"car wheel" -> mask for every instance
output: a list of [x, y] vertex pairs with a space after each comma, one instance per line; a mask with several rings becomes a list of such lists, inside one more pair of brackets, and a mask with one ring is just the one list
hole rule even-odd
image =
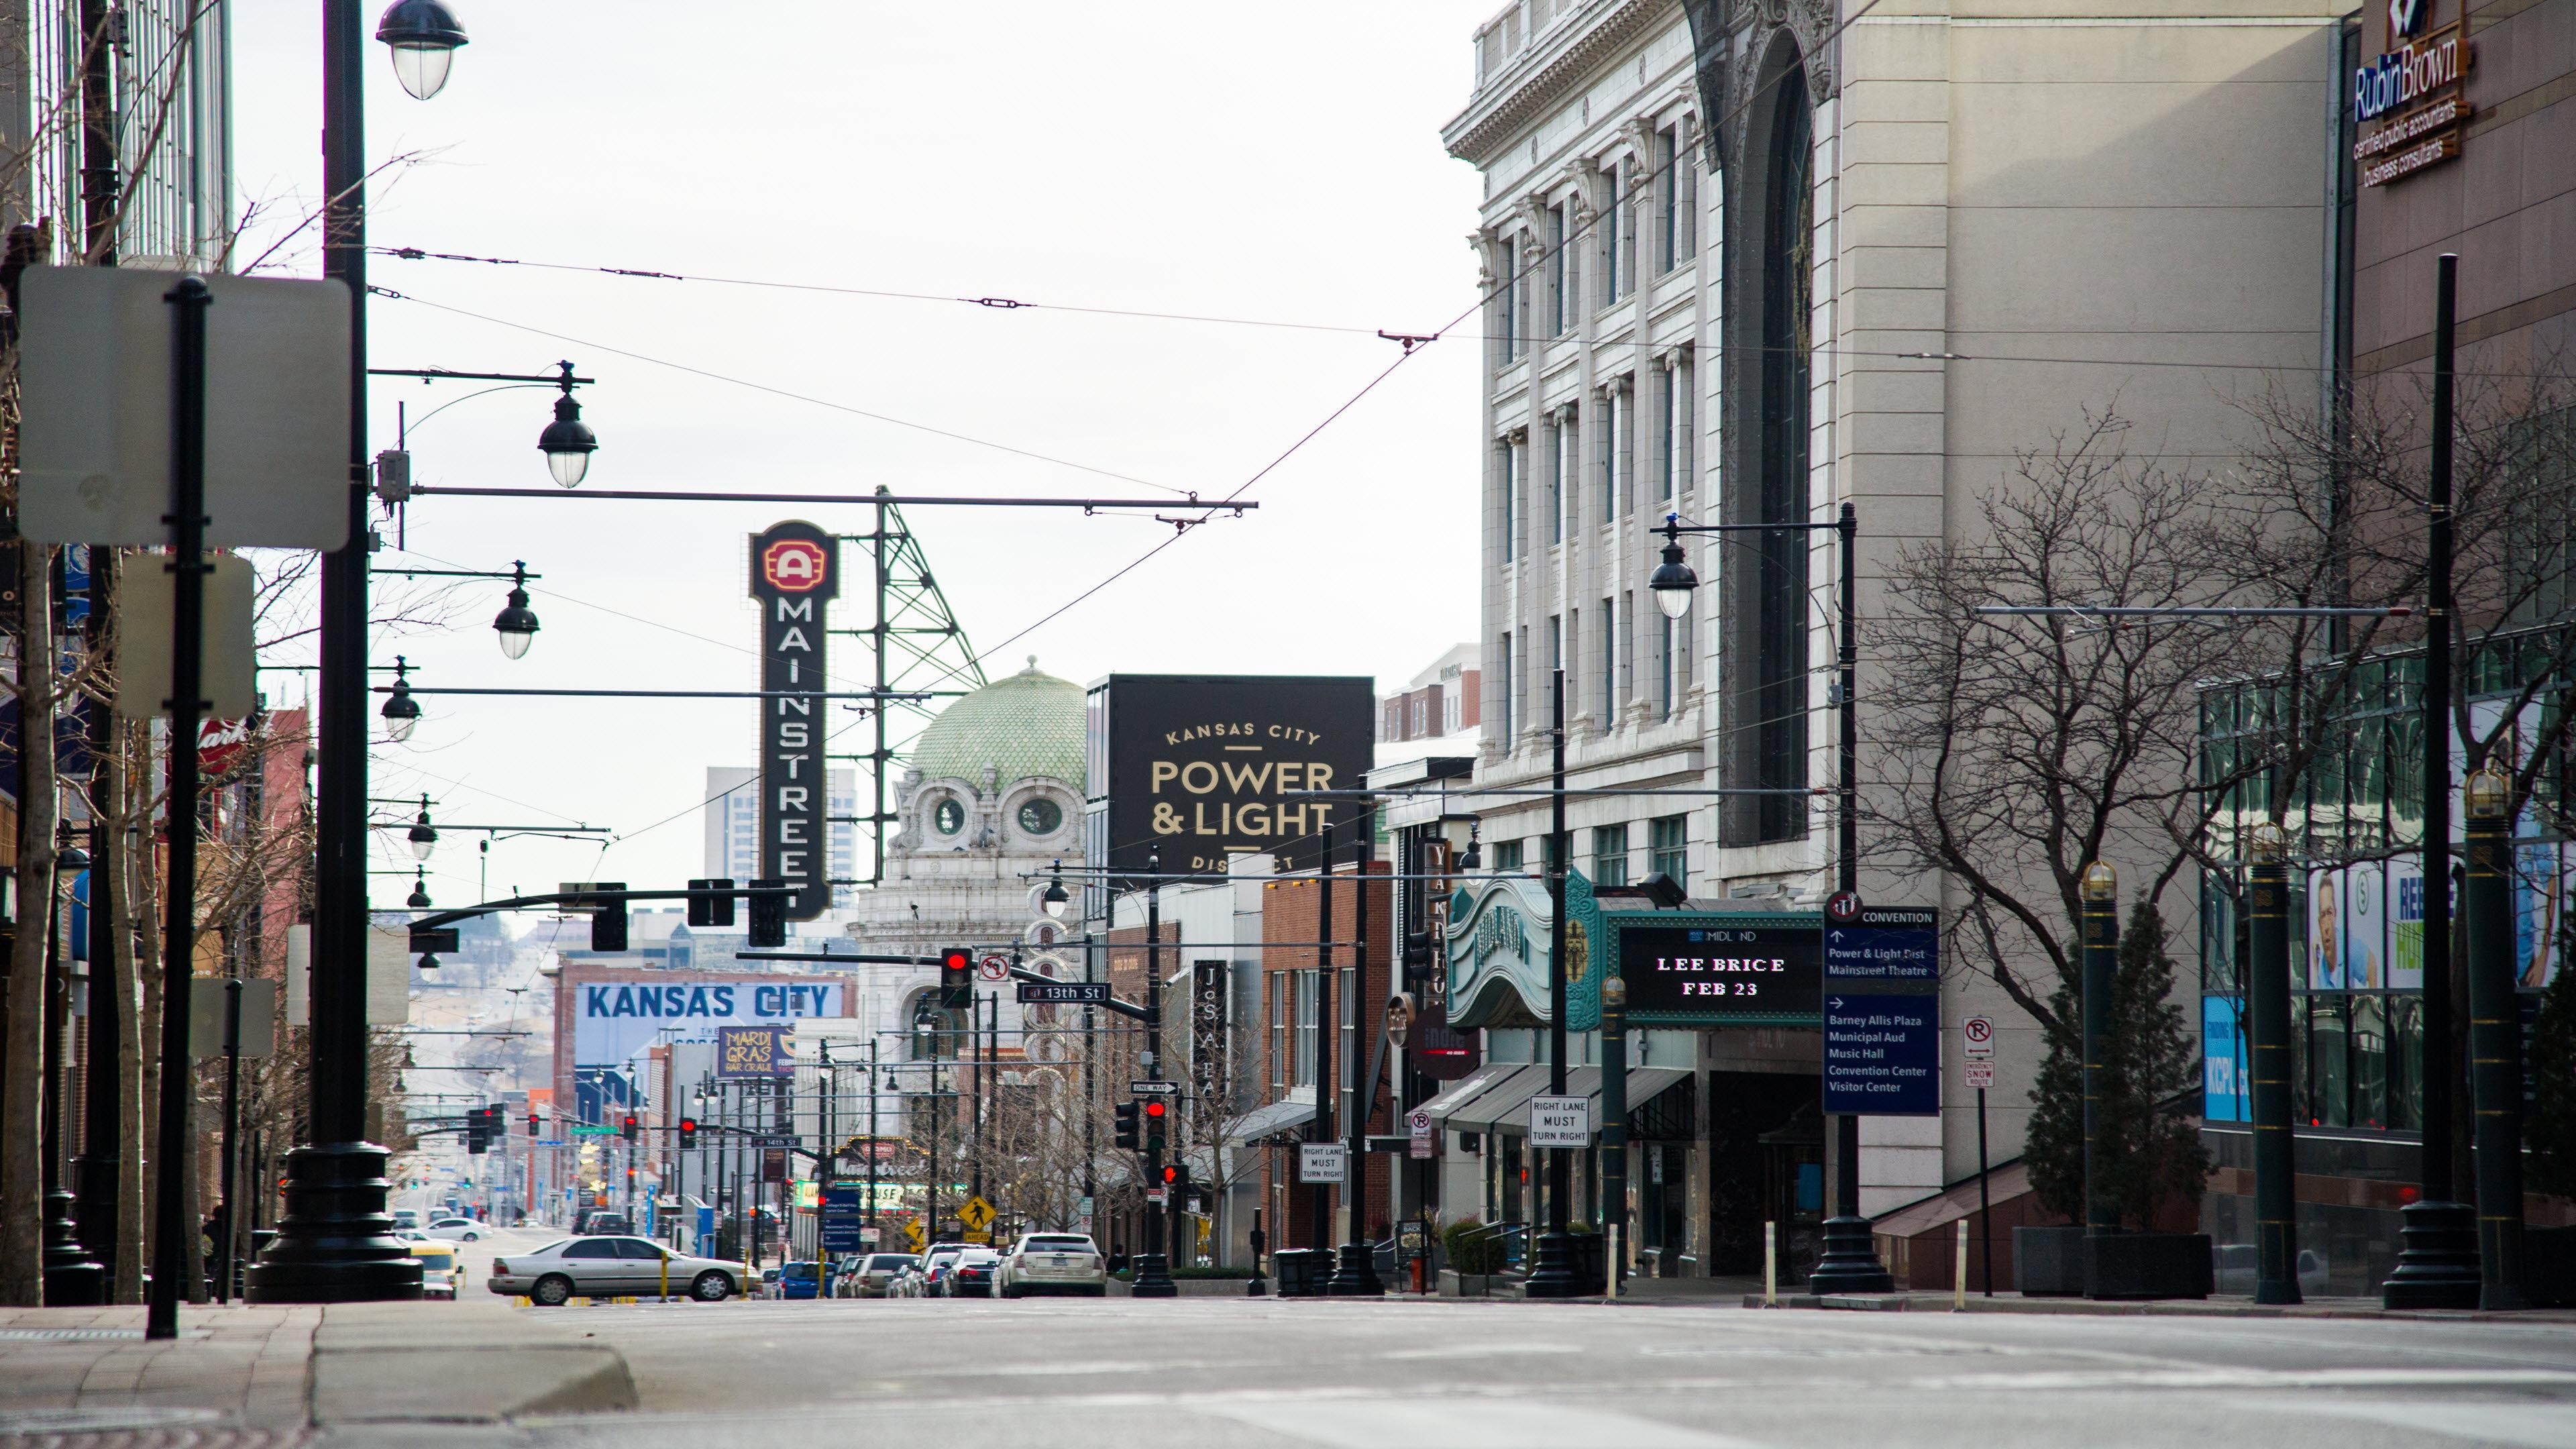
[[733, 1286], [722, 1272], [710, 1270], [700, 1273], [693, 1281], [691, 1287], [692, 1297], [701, 1302], [715, 1303], [725, 1301], [731, 1294]]
[[1023, 1296], [1023, 1292], [1017, 1285], [1008, 1285], [998, 1289], [999, 1296], [1007, 1300], [1017, 1300]]
[[470, 1230], [465, 1232], [461, 1236], [463, 1241], [469, 1242], [478, 1241], [480, 1234]]
[[532, 1302], [541, 1306], [563, 1306], [573, 1294], [573, 1285], [570, 1279], [560, 1274], [549, 1274], [540, 1278], [533, 1286], [530, 1293]]

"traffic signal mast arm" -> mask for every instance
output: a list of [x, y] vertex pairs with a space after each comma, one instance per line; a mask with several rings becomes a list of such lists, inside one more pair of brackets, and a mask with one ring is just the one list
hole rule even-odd
[[[1148, 1008], [1110, 997], [1092, 1004], [1139, 1021], [1152, 1022], [1153, 1014]], [[1062, 985], [1060, 981], [1024, 967], [1016, 965], [1010, 968], [1009, 977], [1015, 980], [1050, 985]]]
[[696, 896], [719, 895], [742, 897], [786, 897], [794, 894], [794, 887], [735, 886], [728, 889], [706, 890], [616, 890], [559, 892], [518, 897], [436, 912], [410, 922], [413, 930], [432, 929], [499, 912], [547, 906], [564, 906], [576, 909], [637, 900], [678, 900]]

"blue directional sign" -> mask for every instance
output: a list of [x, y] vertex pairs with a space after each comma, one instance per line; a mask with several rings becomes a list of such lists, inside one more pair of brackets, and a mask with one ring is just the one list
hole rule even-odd
[[1931, 993], [1838, 993], [1828, 990], [1824, 1004], [1823, 1111], [1867, 1115], [1937, 1115], [1940, 1109], [1939, 1070], [1939, 996]]
[[1939, 975], [1939, 914], [1936, 908], [1863, 907], [1851, 924], [1827, 924], [1824, 928], [1824, 972], [1829, 987], [1866, 987], [1870, 983], [1886, 983], [1881, 989], [1910, 990], [1937, 990]]
[[828, 1256], [863, 1252], [866, 1246], [862, 1239], [864, 1208], [863, 1202], [864, 1184], [835, 1184], [823, 1188], [820, 1195], [822, 1249]]

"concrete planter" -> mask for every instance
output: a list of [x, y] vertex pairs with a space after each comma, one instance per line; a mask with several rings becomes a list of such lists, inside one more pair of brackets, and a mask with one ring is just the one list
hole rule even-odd
[[1462, 1274], [1450, 1269], [1442, 1269], [1439, 1274], [1437, 1291], [1440, 1297], [1474, 1297], [1491, 1296], [1494, 1274]]
[[2204, 1299], [2212, 1293], [2214, 1273], [2212, 1239], [2204, 1234], [2122, 1233], [2081, 1239], [2084, 1296], [2093, 1300]]
[[2081, 1255], [2085, 1230], [2080, 1226], [2035, 1227], [2018, 1225], [2012, 1229], [2014, 1290], [2026, 1296], [2080, 1296], [2084, 1291], [2084, 1261]]

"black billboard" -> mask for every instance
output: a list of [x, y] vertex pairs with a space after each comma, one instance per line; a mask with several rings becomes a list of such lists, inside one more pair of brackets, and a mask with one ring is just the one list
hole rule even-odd
[[[826, 607], [838, 588], [837, 544], [833, 535], [809, 523], [786, 520], [750, 538], [750, 591], [762, 614], [760, 857], [762, 874], [793, 889], [784, 914], [791, 920], [815, 920], [830, 906], [827, 772], [824, 755]], [[815, 690], [814, 697], [797, 698], [792, 691]]]
[[1775, 923], [1737, 917], [1722, 922], [1649, 926], [1617, 921], [1619, 967], [1628, 992], [1628, 1015], [1632, 1021], [1677, 1024], [1814, 1025], [1822, 1010], [1823, 944], [1818, 923], [1811, 917]]
[[1088, 711], [1093, 860], [1118, 877], [1145, 873], [1149, 856], [1158, 856], [1161, 873], [1222, 874], [1234, 854], [1273, 853], [1282, 870], [1313, 870], [1321, 862], [1324, 825], [1333, 821], [1346, 856], [1365, 802], [1300, 793], [1361, 788], [1374, 754], [1374, 682], [1364, 677], [1115, 675], [1092, 687]]

